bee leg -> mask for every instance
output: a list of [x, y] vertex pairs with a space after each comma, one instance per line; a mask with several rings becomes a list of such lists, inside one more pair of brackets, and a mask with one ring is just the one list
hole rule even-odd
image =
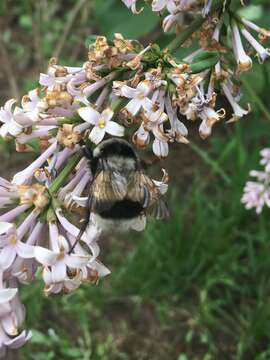
[[88, 224], [89, 224], [89, 220], [87, 221], [85, 221], [82, 226], [78, 235], [76, 238], [74, 243], [68, 253], [69, 254], [71, 254], [78, 243], [81, 239], [82, 236], [87, 228]]
[[68, 254], [71, 254], [78, 243], [81, 239], [81, 238], [86, 230], [90, 220], [90, 216], [91, 212], [90, 207], [88, 207], [85, 219], [86, 219], [83, 223], [73, 245], [72, 245], [70, 250], [69, 250]]

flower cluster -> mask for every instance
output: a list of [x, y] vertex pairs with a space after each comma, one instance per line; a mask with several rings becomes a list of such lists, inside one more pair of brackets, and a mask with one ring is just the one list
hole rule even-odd
[[[208, 15], [210, 12], [213, 4], [213, 0], [205, 0], [204, 2], [196, 0], [150, 0], [152, 12], [160, 13], [165, 13], [165, 17], [163, 21], [163, 28], [165, 32], [169, 31], [171, 28], [176, 27], [177, 31], [180, 32], [184, 24], [184, 15], [187, 13], [196, 13], [200, 12], [204, 16]], [[127, 7], [135, 14], [138, 14], [144, 9], [142, 8], [138, 10], [136, 6], [137, 0], [122, 0]]]
[[[198, 132], [203, 140], [211, 135], [214, 125], [226, 117], [225, 109], [217, 105], [217, 96], [224, 96], [232, 107], [227, 120], [234, 122], [249, 112], [238, 104], [241, 98], [239, 73], [250, 68], [252, 64], [251, 57], [246, 52], [242, 43], [243, 36], [257, 52], [260, 61], [264, 61], [270, 54], [249, 31], [258, 32], [260, 42], [269, 36], [268, 32], [230, 12], [226, 7], [212, 8], [212, 1], [206, 1], [202, 7], [201, 1], [154, 0], [151, 4], [153, 11], [167, 13], [162, 26], [166, 32], [176, 24], [178, 32], [183, 24], [182, 14], [186, 12], [197, 13], [200, 9], [203, 15], [187, 28], [164, 50], [154, 43], [145, 47], [137, 41], [125, 39], [121, 34], [115, 34], [113, 41], [101, 36], [93, 37], [89, 47], [88, 58], [81, 67], [71, 67], [58, 64], [55, 58], [51, 60], [46, 74], [40, 74], [39, 85], [23, 97], [19, 106], [13, 98], [0, 109], [0, 135], [15, 142], [17, 152], [37, 151], [40, 155], [25, 168], [14, 175], [11, 181], [0, 178], [0, 298], [0, 326], [1, 336], [0, 351], [4, 351], [6, 347], [18, 347], [30, 338], [30, 333], [19, 331], [25, 315], [18, 297], [18, 286], [32, 282], [40, 267], [46, 295], [76, 290], [83, 282], [94, 283], [110, 272], [100, 261], [98, 239], [102, 233], [92, 213], [91, 221], [79, 242], [75, 241], [80, 233], [79, 223], [92, 175], [83, 153], [84, 146], [93, 148], [108, 137], [124, 137], [140, 149], [150, 149], [159, 158], [168, 157], [170, 145], [175, 142], [188, 144], [190, 122], [198, 121]], [[266, 193], [262, 196], [258, 186], [248, 185], [243, 201], [260, 211], [264, 202], [268, 204]], [[182, 60], [174, 56], [174, 50], [191, 38], [199, 39], [200, 48]], [[162, 194], [167, 191], [166, 175], [161, 182], [154, 181], [158, 193]], [[139, 11], [136, 7], [136, 0], [124, 0], [125, 4], [135, 13]], [[260, 186], [268, 187], [267, 171], [259, 176]], [[236, 61], [229, 56], [231, 43]], [[146, 223], [144, 218], [139, 227], [133, 226], [141, 231]], [[226, 25], [229, 29], [224, 36], [223, 30]]]
[[0, 314], [0, 356], [4, 356], [7, 348], [15, 349], [20, 347], [31, 338], [31, 332], [23, 331], [20, 334], [19, 328], [22, 324], [24, 320], [25, 316], [25, 310], [18, 297], [15, 278], [9, 281], [8, 288], [1, 275], [0, 284], [0, 303], [1, 307]]
[[246, 209], [250, 209], [255, 208], [257, 215], [261, 213], [264, 206], [270, 207], [270, 148], [266, 148], [261, 151], [262, 160], [261, 158], [260, 164], [264, 166], [264, 171], [260, 171], [252, 170], [249, 175], [253, 177], [257, 180], [255, 181], [248, 181], [245, 186], [242, 201], [245, 205]]

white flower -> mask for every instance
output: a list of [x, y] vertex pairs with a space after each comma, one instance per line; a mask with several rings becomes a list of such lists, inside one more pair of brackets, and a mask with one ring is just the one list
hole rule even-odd
[[248, 181], [245, 186], [244, 191], [244, 193], [241, 200], [245, 205], [246, 209], [248, 209], [255, 208], [257, 214], [261, 214], [264, 205], [267, 204], [268, 207], [270, 207], [270, 195], [262, 183]]
[[203, 110], [199, 113], [199, 117], [203, 120], [199, 128], [199, 133], [202, 139], [205, 139], [212, 134], [212, 128], [214, 124], [222, 119], [225, 115], [225, 110], [223, 109], [218, 110], [220, 111], [216, 111], [212, 108], [208, 106], [204, 106]]
[[127, 7], [135, 14], [139, 14], [143, 9], [143, 8], [138, 11], [136, 8], [136, 4], [137, 0], [122, 0]]
[[[36, 260], [46, 267], [50, 267], [52, 283], [56, 283], [61, 282], [68, 278], [68, 270], [75, 270], [84, 266], [89, 262], [89, 256], [80, 255], [74, 254], [69, 254], [70, 247], [66, 239], [62, 235], [58, 235], [57, 238], [52, 239], [54, 242], [54, 249], [50, 250], [40, 246], [36, 246], [34, 252]], [[53, 232], [51, 231], [51, 237]]]
[[49, 158], [52, 154], [56, 152], [57, 146], [57, 141], [54, 141], [41, 155], [26, 168], [23, 170], [15, 174], [12, 181], [13, 184], [20, 185], [30, 182], [36, 170], [40, 168]]
[[17, 187], [1, 177], [0, 178], [0, 207], [2, 208], [6, 206], [16, 202], [16, 198], [17, 200], [19, 197], [19, 195]]
[[18, 233], [14, 225], [10, 223], [6, 222], [0, 222], [0, 248], [2, 249], [0, 253], [0, 268], [4, 270], [9, 268], [13, 263], [17, 255], [23, 258], [32, 258], [34, 255], [34, 247], [30, 245], [23, 243], [20, 239], [22, 234]]
[[133, 142], [139, 147], [144, 147], [148, 145], [150, 141], [150, 133], [152, 133], [155, 138], [153, 142], [152, 148], [155, 155], [162, 158], [167, 156], [169, 148], [168, 147], [168, 143], [169, 137], [165, 133], [163, 127], [163, 123], [168, 120], [168, 116], [164, 113], [162, 107], [153, 112], [152, 107], [146, 110], [143, 115], [143, 122], [133, 136]]
[[0, 134], [2, 137], [6, 137], [8, 135], [16, 136], [20, 134], [23, 130], [23, 126], [22, 125], [18, 123], [18, 114], [21, 114], [21, 111], [16, 107], [13, 112], [12, 108], [13, 106], [16, 102], [16, 100], [12, 99], [6, 102], [4, 106], [0, 110], [0, 120], [3, 124], [0, 129]]
[[18, 329], [22, 324], [24, 320], [25, 316], [25, 311], [24, 307], [21, 303], [17, 294], [19, 289], [15, 288], [5, 288], [5, 284], [3, 283], [1, 278], [0, 283], [0, 347], [0, 357], [5, 354], [6, 348], [11, 348], [15, 349], [23, 345], [27, 341], [31, 338], [31, 332], [23, 331], [20, 335]]
[[101, 114], [89, 106], [78, 109], [79, 114], [82, 119], [94, 126], [91, 131], [89, 136], [90, 140], [96, 144], [100, 143], [104, 137], [106, 133], [115, 136], [120, 136], [118, 137], [124, 136], [124, 128], [117, 123], [111, 120], [113, 116], [113, 111], [109, 108], [105, 109]]
[[179, 13], [175, 14], [170, 14], [164, 18], [162, 26], [164, 31], [164, 32], [168, 32], [175, 26], [179, 25], [179, 26], [183, 25], [184, 21], [184, 17], [183, 13]]
[[230, 104], [234, 111], [232, 119], [231, 119], [227, 122], [234, 122], [236, 121], [245, 115], [248, 114], [249, 110], [246, 110], [241, 107], [237, 102], [232, 93], [228, 82], [222, 82], [221, 85], [222, 89]]
[[165, 9], [166, 8], [170, 13], [174, 13], [177, 9], [177, 7], [175, 3], [175, 0], [153, 0], [152, 5], [152, 10], [156, 12], [159, 12]]
[[44, 104], [39, 96], [38, 88], [33, 90], [29, 91], [27, 95], [22, 98], [22, 106], [24, 110], [32, 121], [36, 122], [40, 120], [39, 114], [41, 110], [45, 110]]
[[18, 289], [16, 288], [3, 288], [5, 289], [0, 289], [0, 303], [1, 307], [4, 303], [11, 301], [14, 298], [18, 291]]
[[188, 131], [185, 125], [178, 119], [176, 109], [173, 109], [171, 101], [169, 96], [167, 96], [165, 100], [166, 109], [168, 117], [170, 121], [171, 128], [169, 132], [170, 133], [170, 137], [174, 139], [179, 142], [186, 143], [188, 143], [188, 140], [186, 139], [188, 135]]
[[56, 65], [51, 65], [48, 70], [48, 74], [41, 73], [40, 76], [39, 83], [43, 86], [48, 87], [49, 90], [53, 90], [54, 86], [58, 84], [68, 83], [67, 82], [72, 79], [73, 75], [82, 71], [83, 71], [83, 69], [79, 67], [64, 67]]
[[268, 148], [263, 148], [265, 149], [261, 150], [260, 155], [261, 153], [262, 158], [260, 162], [260, 164], [265, 166], [265, 169], [266, 173], [270, 173], [270, 149]]
[[168, 156], [169, 151], [169, 147], [167, 142], [159, 139], [157, 138], [155, 138], [153, 142], [153, 146], [152, 146], [154, 154], [158, 157], [160, 158], [164, 158]]
[[132, 99], [125, 107], [132, 116], [136, 115], [139, 111], [142, 108], [147, 110], [152, 104], [150, 98], [149, 100], [148, 96], [152, 90], [152, 87], [150, 82], [146, 80], [141, 82], [140, 82], [136, 88], [136, 89], [130, 87], [126, 85], [122, 85], [121, 92], [122, 96]]
[[247, 30], [243, 28], [241, 31], [243, 35], [250, 44], [256, 51], [259, 57], [259, 60], [263, 63], [270, 55], [270, 51], [269, 49], [265, 49]]
[[265, 205], [270, 208], [270, 175], [269, 171], [270, 167], [270, 149], [265, 147], [260, 153], [262, 157], [260, 164], [264, 165], [264, 171], [257, 171], [253, 170], [250, 172], [250, 176], [255, 177], [257, 181], [248, 181], [244, 188], [244, 193], [241, 200], [245, 205], [246, 209], [255, 208], [257, 215], [261, 213], [264, 206]]
[[168, 190], [168, 184], [169, 178], [168, 174], [165, 169], [162, 169], [163, 175], [161, 180], [157, 181], [152, 179], [157, 188], [161, 195], [165, 195]]
[[252, 62], [251, 58], [247, 55], [244, 49], [241, 39], [238, 27], [235, 21], [232, 24], [232, 33], [233, 37], [232, 38], [232, 42], [234, 53], [238, 66], [238, 71], [240, 72], [249, 70], [252, 66]]

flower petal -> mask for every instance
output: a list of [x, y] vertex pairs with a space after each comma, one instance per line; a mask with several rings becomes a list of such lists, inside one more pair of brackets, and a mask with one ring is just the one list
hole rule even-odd
[[0, 302], [1, 306], [2, 304], [11, 300], [14, 298], [18, 291], [18, 289], [16, 288], [9, 288], [5, 289], [0, 289]]
[[91, 107], [89, 106], [87, 107], [83, 107], [77, 110], [78, 113], [81, 118], [87, 122], [93, 125], [95, 125], [100, 117], [100, 116], [99, 112], [98, 112]]
[[52, 267], [52, 281], [55, 283], [57, 283], [65, 280], [66, 276], [66, 266], [63, 260], [61, 261], [57, 261]]
[[23, 127], [15, 121], [13, 120], [11, 120], [8, 126], [8, 130], [9, 134], [10, 134], [15, 137], [21, 133], [23, 129]]
[[33, 258], [35, 256], [34, 253], [35, 247], [24, 243], [20, 241], [18, 241], [16, 245], [16, 249], [19, 256], [26, 259], [29, 258]]
[[150, 82], [146, 80], [141, 82], [140, 82], [137, 87], [137, 92], [140, 91], [138, 92], [145, 94], [143, 95], [147, 96], [151, 90]]
[[72, 236], [77, 237], [79, 233], [79, 229], [76, 226], [72, 224], [64, 217], [62, 212], [60, 208], [59, 207], [56, 211], [56, 214], [59, 221], [65, 230], [72, 235]]
[[93, 261], [90, 261], [88, 265], [88, 267], [92, 269], [97, 271], [99, 277], [104, 277], [110, 274], [111, 272], [106, 266], [99, 261], [97, 260]]
[[53, 78], [50, 76], [46, 74], [41, 73], [40, 75], [39, 82], [42, 86], [50, 86], [54, 84], [54, 78]]
[[124, 127], [123, 127], [117, 123], [113, 121], [108, 121], [106, 125], [106, 132], [112, 135], [121, 137], [124, 136]]
[[133, 116], [137, 114], [141, 107], [142, 103], [142, 101], [137, 99], [133, 99], [126, 105], [126, 109], [129, 110], [127, 111], [133, 115]]
[[37, 261], [46, 266], [52, 266], [57, 260], [57, 258], [59, 254], [55, 253], [52, 251], [45, 248], [39, 246], [35, 246], [34, 254]]
[[95, 126], [91, 131], [89, 137], [89, 138], [93, 143], [97, 144], [101, 142], [105, 135], [105, 129], [106, 128], [102, 129], [97, 126]]
[[7, 234], [14, 226], [15, 225], [8, 222], [0, 222], [0, 235]]
[[8, 112], [12, 112], [12, 109], [13, 105], [18, 101], [15, 99], [11, 99], [7, 101], [4, 106], [4, 110]]
[[32, 335], [31, 331], [28, 331], [28, 333], [25, 329], [21, 334], [16, 337], [4, 342], [4, 344], [8, 347], [12, 349], [16, 349], [24, 345], [25, 343], [31, 339]]
[[107, 121], [109, 122], [112, 118], [114, 114], [114, 113], [110, 108], [106, 108], [105, 111], [104, 109], [100, 116], [102, 118], [107, 122]]
[[52, 280], [52, 276], [51, 272], [48, 267], [45, 266], [43, 269], [42, 273], [42, 277], [44, 281], [44, 282], [46, 285], [50, 285], [54, 282]]
[[121, 89], [121, 92], [124, 97], [131, 98], [131, 99], [135, 97], [137, 92], [137, 90], [126, 85], [123, 85]]
[[1, 324], [5, 332], [10, 336], [14, 336], [18, 335], [18, 325], [16, 319], [16, 318], [13, 313], [9, 313], [11, 314], [6, 314], [5, 316], [1, 318]]
[[87, 256], [85, 256], [72, 254], [70, 255], [66, 255], [65, 258], [65, 262], [68, 267], [75, 268], [80, 268], [86, 265], [89, 261], [89, 257]]
[[100, 231], [94, 224], [90, 223], [90, 224], [87, 228], [82, 238], [83, 241], [88, 245], [94, 241], [96, 241], [100, 234]]
[[167, 156], [168, 156], [168, 151], [169, 151], [168, 147], [168, 143], [166, 142], [161, 141], [157, 139], [155, 139], [153, 143], [153, 151], [156, 156], [163, 158]]
[[14, 246], [7, 246], [3, 248], [0, 254], [0, 269], [5, 270], [9, 268], [13, 263], [15, 259], [17, 254]]

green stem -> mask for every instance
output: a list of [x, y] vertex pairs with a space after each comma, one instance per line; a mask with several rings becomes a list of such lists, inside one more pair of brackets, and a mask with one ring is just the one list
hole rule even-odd
[[191, 72], [195, 74], [201, 72], [205, 70], [213, 67], [216, 65], [220, 58], [219, 54], [215, 52], [214, 54], [213, 52], [213, 56], [209, 56], [209, 57], [203, 60], [193, 63], [190, 64], [189, 69]]
[[218, 163], [209, 157], [208, 153], [204, 151], [194, 143], [190, 142], [189, 145], [194, 152], [197, 153], [206, 164], [210, 165], [210, 166], [213, 170], [216, 173], [225, 181], [227, 185], [231, 185], [232, 182], [230, 178], [219, 165]]
[[246, 79], [242, 78], [241, 81], [248, 92], [259, 109], [264, 115], [269, 122], [270, 122], [270, 114], [267, 108], [260, 98], [249, 83]]
[[68, 162], [66, 166], [58, 176], [49, 187], [49, 192], [52, 194], [57, 192], [60, 188], [66, 179], [74, 169], [78, 163], [81, 159], [83, 155], [81, 151], [79, 151], [75, 154], [74, 154]]
[[201, 16], [200, 16], [194, 20], [188, 27], [187, 29], [186, 29], [170, 43], [167, 47], [167, 49], [171, 52], [175, 51], [178, 48], [198, 29], [204, 22], [205, 20], [206, 19]]

